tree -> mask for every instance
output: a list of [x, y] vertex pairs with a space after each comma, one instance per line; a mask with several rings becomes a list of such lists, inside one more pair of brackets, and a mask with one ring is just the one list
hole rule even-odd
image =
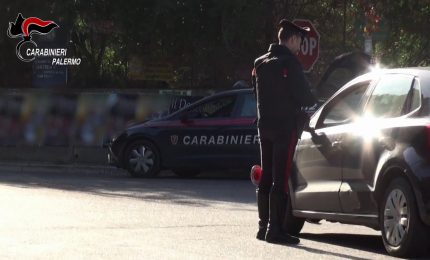
[[[67, 35], [67, 47], [71, 56], [83, 58], [81, 65], [69, 68], [69, 86], [81, 88], [94, 87], [130, 87], [129, 68], [131, 59], [139, 59], [146, 65], [156, 62], [168, 64], [172, 69], [171, 86], [185, 88], [201, 87], [212, 88], [227, 88], [238, 80], [248, 80], [254, 58], [266, 52], [270, 43], [277, 41], [278, 22], [282, 18], [290, 19], [301, 18], [312, 20], [321, 35], [320, 57], [309, 77], [315, 84], [333, 58], [345, 52], [363, 49], [364, 35], [372, 30], [376, 45], [375, 55], [390, 66], [405, 66], [428, 65], [430, 60], [429, 41], [425, 26], [430, 16], [429, 0], [396, 1], [392, 0], [373, 1], [369, 0], [352, 1], [346, 0], [204, 0], [132, 0], [125, 2], [110, 0], [72, 0], [34, 3], [18, 0], [0, 6], [0, 15], [12, 22], [20, 11], [25, 17], [34, 16], [59, 21], [61, 28]], [[13, 53], [17, 42], [0, 33], [0, 87], [30, 87], [32, 83], [32, 64], [20, 62]], [[6, 31], [8, 24], [2, 24], [1, 30]]]
[[381, 19], [386, 25], [385, 33], [387, 38], [382, 42], [377, 54], [381, 56], [382, 62], [390, 66], [430, 66], [430, 39], [428, 36], [427, 24], [430, 19], [430, 1], [426, 0], [395, 1], [391, 0], [374, 1], [375, 8], [381, 15]]

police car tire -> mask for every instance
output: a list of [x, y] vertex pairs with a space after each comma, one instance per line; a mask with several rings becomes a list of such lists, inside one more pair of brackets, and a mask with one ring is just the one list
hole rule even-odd
[[182, 178], [189, 178], [194, 177], [200, 174], [200, 171], [197, 169], [185, 169], [180, 168], [182, 169], [173, 169], [172, 171], [178, 176]]
[[[379, 207], [379, 211], [380, 227], [385, 249], [391, 255], [397, 257], [415, 257], [426, 253], [426, 248], [429, 243], [428, 227], [425, 227], [420, 218], [415, 197], [411, 187], [407, 180], [403, 178], [394, 178], [385, 191], [384, 196]], [[386, 231], [384, 225], [384, 214], [386, 206], [392, 195], [396, 190], [401, 192], [405, 199], [405, 203], [408, 209], [406, 217], [408, 218], [408, 226], [402, 239], [399, 245], [393, 245], [386, 239]]]
[[286, 209], [283, 225], [283, 230], [287, 233], [293, 236], [298, 236], [304, 226], [305, 220], [304, 218], [295, 217], [292, 212], [293, 211], [290, 196], [288, 196], [288, 203]]
[[[129, 172], [132, 177], [139, 178], [150, 178], [155, 176], [159, 173], [160, 169], [160, 154], [156, 146], [152, 142], [142, 139], [131, 142], [127, 147], [124, 158], [127, 171]], [[152, 162], [152, 166], [146, 171], [142, 170], [137, 172], [135, 166], [131, 164], [130, 160], [136, 158], [135, 150], [144, 147], [146, 152], [150, 151], [152, 154], [147, 158]], [[137, 152], [140, 154], [141, 156], [141, 152]], [[148, 166], [148, 164], [145, 165]]]

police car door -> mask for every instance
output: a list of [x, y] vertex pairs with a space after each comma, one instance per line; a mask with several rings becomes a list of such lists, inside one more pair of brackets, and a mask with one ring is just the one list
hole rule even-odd
[[345, 132], [349, 131], [348, 125], [353, 120], [357, 107], [361, 105], [361, 100], [367, 90], [368, 84], [359, 84], [350, 87], [327, 102], [312, 118], [310, 126], [315, 128], [315, 134], [304, 132], [301, 139], [298, 144], [296, 152], [296, 162], [297, 170], [294, 181], [293, 196], [296, 210], [310, 210], [320, 212], [342, 212], [339, 197], [339, 193], [342, 180], [342, 168], [343, 152], [341, 146], [341, 140]]
[[204, 102], [191, 107], [179, 115], [180, 126], [169, 131], [171, 141], [175, 145], [171, 145], [168, 152], [171, 167], [181, 167], [205, 169], [218, 167], [224, 163], [226, 156], [223, 152], [222, 147], [225, 141], [223, 133], [224, 129], [230, 126], [232, 114], [235, 108], [237, 98], [236, 94], [225, 95], [217, 96]]

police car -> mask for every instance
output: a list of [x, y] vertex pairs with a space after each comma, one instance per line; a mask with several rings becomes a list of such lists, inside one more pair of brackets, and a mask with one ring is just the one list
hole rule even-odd
[[240, 89], [227, 91], [204, 98], [166, 117], [141, 123], [128, 128], [110, 143], [108, 157], [110, 164], [126, 169], [133, 177], [154, 177], [161, 169], [170, 169], [179, 176], [186, 177], [197, 175], [200, 171], [208, 169], [246, 169], [259, 162], [259, 141], [256, 126], [256, 101], [251, 89]]

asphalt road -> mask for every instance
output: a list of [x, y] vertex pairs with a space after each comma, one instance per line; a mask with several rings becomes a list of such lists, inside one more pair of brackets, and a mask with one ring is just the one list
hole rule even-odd
[[0, 259], [224, 259], [389, 259], [384, 250], [379, 232], [363, 227], [322, 222], [320, 226], [306, 223], [301, 236], [301, 244], [294, 247], [270, 244], [254, 239], [257, 228], [257, 213], [254, 187], [246, 177], [237, 173], [232, 177], [232, 173], [209, 173], [195, 179], [178, 179], [166, 172], [161, 178], [144, 180], [130, 178], [123, 174], [45, 172], [41, 171], [29, 172], [14, 172], [1, 171], [0, 177]]

